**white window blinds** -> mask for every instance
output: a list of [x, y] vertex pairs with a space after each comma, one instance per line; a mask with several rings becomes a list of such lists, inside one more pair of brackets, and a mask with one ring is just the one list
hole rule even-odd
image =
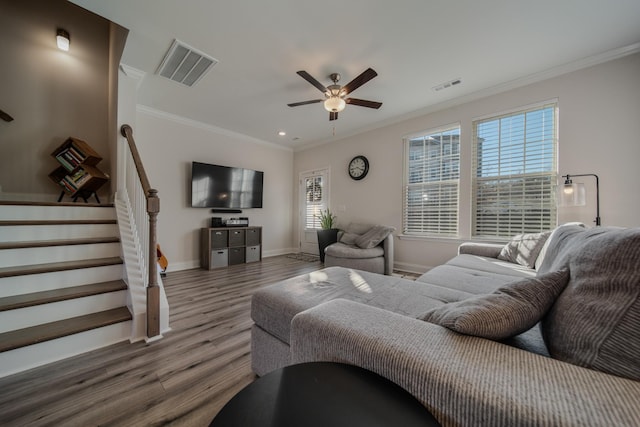
[[473, 122], [474, 135], [473, 142], [473, 237], [511, 237], [516, 234], [536, 232], [552, 229], [557, 223], [555, 192], [557, 176], [556, 154], [557, 150], [557, 107], [555, 103], [521, 111]]
[[320, 220], [318, 217], [322, 211], [327, 208], [326, 197], [324, 192], [325, 180], [324, 175], [304, 177], [305, 193], [305, 229], [321, 229]]
[[454, 236], [458, 235], [458, 206], [460, 159], [460, 128], [456, 127], [436, 132], [425, 132], [425, 135], [405, 140], [406, 164], [403, 228], [404, 234], [423, 235]]

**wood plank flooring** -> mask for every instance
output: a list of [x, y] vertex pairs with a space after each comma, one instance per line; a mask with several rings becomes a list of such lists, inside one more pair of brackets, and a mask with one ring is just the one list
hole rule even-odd
[[212, 271], [192, 270], [169, 273], [163, 281], [170, 307], [170, 330], [162, 340], [150, 343], [123, 343], [0, 379], [0, 426], [149, 426], [165, 425], [180, 426], [206, 426], [228, 400], [241, 389], [255, 379], [250, 367], [250, 298], [255, 290], [280, 280], [322, 268], [320, 262], [306, 262], [279, 256], [264, 259], [260, 263], [245, 264]]

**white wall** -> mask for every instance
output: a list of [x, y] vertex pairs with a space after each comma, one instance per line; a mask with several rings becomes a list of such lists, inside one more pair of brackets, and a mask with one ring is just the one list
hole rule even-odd
[[[209, 226], [211, 216], [234, 217], [249, 216], [250, 225], [263, 226], [263, 256], [272, 256], [292, 252], [292, 224], [293, 152], [289, 149], [279, 148], [272, 144], [256, 142], [249, 138], [199, 123], [144, 108], [138, 108], [134, 136], [152, 187], [159, 191], [161, 209], [158, 219], [158, 241], [169, 261], [169, 271], [199, 267], [200, 251], [200, 228]], [[213, 214], [209, 208], [191, 208], [191, 161], [246, 168], [264, 171], [264, 197], [262, 209], [245, 209], [242, 214]]]
[[[332, 167], [330, 206], [338, 216], [338, 224], [343, 226], [352, 221], [363, 221], [395, 226], [399, 235], [402, 229], [403, 161], [403, 136], [453, 123], [461, 123], [460, 240], [469, 240], [471, 217], [470, 178], [472, 119], [556, 98], [559, 106], [559, 174], [596, 173], [600, 178], [601, 214], [603, 225], [640, 226], [640, 193], [637, 188], [640, 178], [640, 54], [636, 54], [426, 115], [317, 147], [294, 153], [294, 177], [300, 172], [326, 166]], [[395, 259], [397, 267], [422, 271], [442, 263], [454, 256], [459, 240], [433, 239], [395, 239]], [[559, 222], [580, 221], [591, 224], [595, 217], [595, 179], [585, 178], [573, 182], [584, 182], [588, 195], [588, 205], [580, 208], [564, 208], [559, 211]], [[361, 154], [370, 160], [370, 173], [363, 181], [352, 181], [345, 170], [350, 159]], [[298, 228], [297, 213], [294, 218], [294, 230]], [[298, 212], [297, 197], [293, 208]]]

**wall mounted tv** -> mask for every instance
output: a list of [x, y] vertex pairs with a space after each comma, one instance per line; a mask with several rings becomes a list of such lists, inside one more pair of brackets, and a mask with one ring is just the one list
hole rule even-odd
[[264, 172], [247, 169], [202, 163], [192, 161], [192, 207], [201, 207], [225, 209], [237, 209], [262, 208], [263, 200], [263, 184]]

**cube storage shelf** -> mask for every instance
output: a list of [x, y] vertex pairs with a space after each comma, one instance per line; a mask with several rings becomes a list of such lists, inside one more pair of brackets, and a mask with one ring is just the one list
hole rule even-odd
[[103, 185], [109, 180], [109, 177], [95, 166], [103, 159], [88, 143], [77, 138], [69, 137], [65, 142], [55, 149], [51, 156], [55, 158], [61, 166], [57, 168], [48, 175], [51, 180], [63, 188], [58, 201], [61, 201], [65, 194], [69, 195], [75, 201], [80, 197], [86, 202], [88, 198], [94, 195], [99, 204], [100, 202], [96, 192]]
[[230, 265], [262, 261], [262, 227], [252, 227], [227, 227], [201, 228], [201, 267], [208, 270], [226, 267]]

